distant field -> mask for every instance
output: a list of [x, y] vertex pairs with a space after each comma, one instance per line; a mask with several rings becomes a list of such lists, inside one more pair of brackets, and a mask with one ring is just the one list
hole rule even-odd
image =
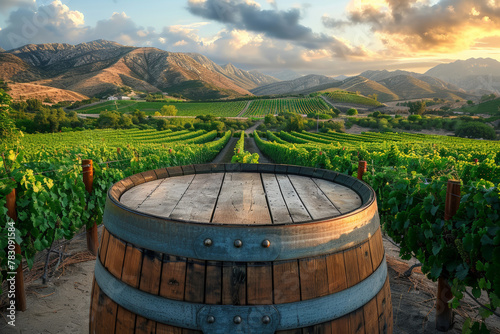
[[137, 109], [143, 111], [148, 115], [152, 115], [157, 111], [159, 111], [165, 105], [174, 105], [178, 111], [177, 116], [194, 116], [210, 114], [222, 117], [235, 117], [243, 110], [247, 103], [246, 101], [230, 102], [182, 102], [178, 103], [156, 102], [122, 101], [107, 101], [100, 104], [78, 110], [78, 113], [87, 114], [98, 114], [106, 110], [116, 110], [122, 113], [131, 113]]
[[322, 94], [334, 102], [343, 103], [348, 103], [365, 105], [370, 106], [379, 106], [383, 104], [371, 98], [361, 95], [357, 95], [356, 93], [339, 90], [335, 91]]
[[466, 113], [480, 114], [499, 115], [500, 115], [500, 98], [499, 98], [492, 100], [488, 101], [472, 106], [468, 106], [464, 108], [458, 109], [456, 110], [458, 111]]
[[246, 117], [263, 117], [268, 114], [277, 114], [281, 112], [288, 112], [302, 114], [316, 113], [329, 110], [330, 109], [322, 99], [316, 97], [314, 98], [306, 98], [284, 99], [258, 100], [252, 101], [249, 107], [243, 116]]

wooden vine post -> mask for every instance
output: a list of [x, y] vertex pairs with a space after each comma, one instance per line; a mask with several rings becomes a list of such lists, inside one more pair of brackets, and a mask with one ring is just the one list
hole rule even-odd
[[357, 178], [360, 180], [362, 180], [363, 175], [367, 170], [367, 162], [365, 161], [359, 161], [358, 166]]
[[[98, 248], [98, 241], [97, 224], [94, 220], [92, 227], [86, 227], [87, 248], [92, 254], [97, 256]], [[93, 183], [93, 161], [89, 159], [85, 160], [82, 160], [83, 178], [83, 183], [84, 181], [86, 191], [90, 194], [92, 193]]]
[[[16, 270], [15, 281], [15, 303], [17, 311], [25, 311], [27, 307], [26, 299], [26, 295], [24, 285], [22, 261], [21, 262]], [[17, 222], [16, 199], [16, 191], [14, 188], [11, 193], [6, 196], [6, 205], [8, 212], [8, 216], [13, 219], [14, 222]], [[21, 254], [21, 248], [19, 244], [15, 243], [15, 254]]]
[[[450, 287], [446, 278], [441, 276], [438, 280], [438, 285], [436, 307], [436, 329], [439, 331], [445, 332], [451, 329], [453, 317], [452, 310], [448, 304], [453, 297]], [[447, 187], [447, 191], [445, 205], [445, 209], [444, 220], [451, 220], [458, 210], [460, 203], [460, 181], [456, 180], [448, 180]]]

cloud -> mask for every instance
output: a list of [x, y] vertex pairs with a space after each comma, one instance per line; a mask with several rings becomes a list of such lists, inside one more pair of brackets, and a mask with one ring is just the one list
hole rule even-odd
[[390, 50], [399, 54], [422, 53], [450, 53], [470, 49], [478, 40], [494, 36], [500, 36], [500, 4], [494, 0], [442, 0], [432, 3], [426, 0], [379, 0], [375, 1], [359, 0], [352, 0], [348, 6], [348, 15], [349, 21], [338, 21], [328, 18], [323, 19], [324, 26], [336, 29], [351, 24], [364, 24], [369, 25], [374, 33], [386, 46]]
[[36, 8], [36, 0], [4, 0], [0, 1], [0, 12], [6, 13], [9, 9], [18, 7], [23, 8]]
[[188, 0], [188, 10], [193, 14], [211, 20], [226, 24], [230, 30], [234, 29], [250, 31], [263, 34], [270, 38], [274, 38], [282, 40], [291, 41], [307, 49], [327, 49], [331, 50], [333, 56], [344, 58], [350, 56], [365, 56], [360, 48], [352, 48], [342, 43], [335, 37], [324, 34], [314, 33], [311, 28], [305, 26], [299, 23], [301, 16], [301, 12], [299, 8], [292, 8], [285, 11], [276, 9], [270, 10], [263, 10], [259, 5], [252, 1], [234, 0]]
[[80, 35], [85, 34], [84, 19], [84, 15], [80, 12], [71, 10], [59, 0], [56, 0], [49, 4], [40, 6], [36, 9], [26, 8], [22, 7], [13, 12], [11, 12], [7, 21], [7, 26], [0, 31], [0, 44], [3, 48], [8, 49], [16, 48], [31, 43], [40, 43], [59, 42], [68, 40], [77, 39]]

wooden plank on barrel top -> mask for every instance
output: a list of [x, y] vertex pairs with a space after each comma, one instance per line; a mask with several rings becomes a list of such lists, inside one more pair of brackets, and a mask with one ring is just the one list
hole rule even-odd
[[278, 182], [281, 192], [287, 206], [291, 218], [294, 223], [298, 223], [308, 221], [312, 219], [301, 200], [291, 182], [287, 175], [281, 174], [276, 174], [276, 178]]
[[182, 197], [168, 218], [190, 221], [201, 222], [210, 222], [222, 183], [224, 175], [223, 173], [213, 173], [209, 174], [197, 174], [192, 181]]
[[212, 221], [215, 223], [238, 224], [271, 224], [271, 218], [260, 176], [258, 173], [226, 173]]
[[360, 207], [362, 203], [360, 196], [356, 192], [349, 188], [326, 180], [322, 179], [313, 178], [313, 180], [317, 186], [318, 186], [334, 205], [342, 214], [352, 211]]
[[[274, 298], [274, 303], [277, 304], [296, 302], [300, 301], [300, 285], [298, 261], [296, 260], [292, 260], [288, 261], [282, 261], [273, 263], [273, 276]], [[291, 329], [293, 330], [277, 331], [276, 334], [301, 334], [303, 329]]]
[[[153, 295], [158, 295], [159, 293], [162, 264], [162, 254], [154, 251], [145, 249], [143, 250], [142, 267], [140, 276], [139, 289]], [[138, 334], [155, 333], [156, 329], [156, 322], [154, 321], [138, 315], [136, 318], [136, 326], [135, 333]]]
[[311, 178], [297, 175], [288, 175], [294, 187], [309, 213], [313, 219], [321, 219], [329, 217], [339, 216], [341, 214]]
[[271, 212], [272, 220], [273, 224], [284, 224], [293, 222], [284, 199], [278, 182], [275, 174], [262, 173], [261, 176], [269, 206]]
[[[156, 188], [154, 192], [139, 205], [137, 209], [138, 211], [164, 217], [168, 217], [174, 209], [194, 178], [194, 175], [187, 175], [183, 176], [174, 177], [163, 179], [163, 182]], [[125, 193], [120, 201], [126, 205], [128, 204], [122, 200]]]
[[[135, 288], [138, 288], [141, 275], [141, 271], [143, 259], [143, 255], [142, 251], [131, 244], [126, 245], [121, 281]], [[128, 310], [119, 305], [118, 307], [116, 321], [116, 326], [115, 333], [129, 333], [133, 334], [135, 330], [136, 315]]]
[[156, 189], [156, 188], [160, 186], [164, 179], [159, 179], [161, 180], [156, 180], [138, 185], [127, 191], [120, 197], [120, 202], [133, 209], [137, 209]]

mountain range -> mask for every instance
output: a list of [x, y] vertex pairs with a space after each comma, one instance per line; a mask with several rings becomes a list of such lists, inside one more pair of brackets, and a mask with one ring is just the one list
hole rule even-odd
[[175, 53], [149, 47], [134, 47], [103, 40], [75, 45], [59, 43], [35, 45], [31, 44], [9, 51], [0, 50], [0, 79], [10, 82], [14, 98], [25, 97], [46, 95], [57, 100], [66, 98], [72, 100], [95, 96], [104, 97], [119, 93], [122, 87], [149, 93], [159, 92], [178, 93], [190, 99], [199, 100], [240, 97], [245, 95], [300, 94], [337, 89], [357, 91], [364, 95], [378, 94], [378, 100], [384, 102], [398, 100], [426, 98], [442, 98], [450, 100], [470, 98], [472, 94], [500, 91], [500, 62], [492, 59], [472, 59], [439, 65], [422, 74], [405, 71], [366, 71], [357, 76], [350, 77], [340, 76], [336, 78], [319, 75], [302, 75], [290, 70], [269, 72], [265, 74], [257, 71], [245, 71], [231, 64], [221, 65], [215, 63], [205, 56], [197, 53]]
[[8, 81], [34, 84], [73, 91], [88, 96], [105, 96], [117, 93], [120, 87], [127, 86], [135, 90], [147, 92], [163, 92], [179, 93], [191, 99], [210, 99], [251, 95], [248, 90], [263, 84], [277, 82], [275, 78], [261, 74], [255, 74], [235, 68], [233, 65], [219, 66], [204, 56], [197, 54], [167, 52], [156, 48], [142, 48], [125, 46], [112, 42], [100, 40], [74, 46], [67, 44], [52, 44], [28, 45], [6, 52], [0, 53], [0, 78]]

